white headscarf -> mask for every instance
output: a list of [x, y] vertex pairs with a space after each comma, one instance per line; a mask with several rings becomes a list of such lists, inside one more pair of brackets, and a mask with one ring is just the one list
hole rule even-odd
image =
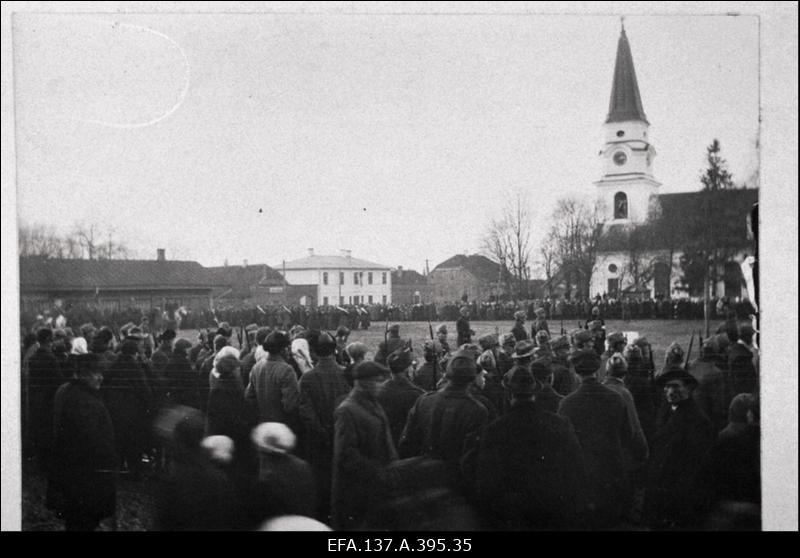
[[236, 348], [228, 345], [219, 350], [216, 354], [214, 360], [214, 366], [211, 373], [215, 378], [219, 378], [221, 376], [217, 370], [217, 363], [224, 357], [229, 356], [233, 356], [237, 359], [241, 358], [240, 357], [240, 351]]
[[86, 339], [82, 337], [77, 337], [72, 339], [71, 344], [71, 349], [70, 354], [76, 355], [87, 354], [88, 350]]

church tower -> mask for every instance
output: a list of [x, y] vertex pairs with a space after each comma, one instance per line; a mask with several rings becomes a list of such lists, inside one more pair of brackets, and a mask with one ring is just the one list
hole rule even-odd
[[657, 195], [660, 184], [654, 179], [652, 171], [653, 160], [656, 153], [648, 138], [649, 123], [643, 109], [629, 44], [623, 22], [618, 45], [608, 114], [604, 125], [605, 143], [599, 154], [603, 164], [603, 178], [595, 183], [604, 208], [604, 223], [609, 224], [626, 224], [641, 223], [647, 219], [651, 196]]

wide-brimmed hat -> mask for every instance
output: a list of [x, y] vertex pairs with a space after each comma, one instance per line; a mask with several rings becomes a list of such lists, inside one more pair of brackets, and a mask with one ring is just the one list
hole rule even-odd
[[669, 382], [677, 380], [683, 381], [690, 385], [694, 386], [698, 384], [698, 380], [693, 376], [681, 367], [673, 367], [654, 379], [657, 387], [663, 387]]
[[512, 359], [528, 358], [533, 356], [534, 346], [533, 344], [526, 340], [521, 340], [516, 343], [515, 348], [515, 352], [511, 356]]

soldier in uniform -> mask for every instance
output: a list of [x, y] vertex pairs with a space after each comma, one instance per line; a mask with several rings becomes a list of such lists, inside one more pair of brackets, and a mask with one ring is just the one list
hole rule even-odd
[[460, 347], [464, 344], [472, 343], [471, 338], [475, 332], [471, 329], [469, 320], [470, 316], [470, 311], [469, 307], [465, 305], [460, 308], [460, 316], [456, 322], [457, 336], [457, 346]]
[[379, 348], [374, 360], [376, 362], [385, 366], [386, 367], [388, 355], [404, 346], [404, 340], [400, 338], [400, 328], [399, 324], [392, 324], [388, 329], [388, 338], [379, 344]]
[[550, 334], [549, 327], [546, 318], [546, 310], [542, 307], [538, 307], [535, 311], [536, 317], [532, 323], [531, 332], [531, 338], [535, 338], [535, 337], [538, 332], [543, 330]]
[[521, 310], [514, 313], [515, 323], [511, 331], [516, 341], [528, 340], [528, 337], [524, 323], [525, 323], [525, 312]]

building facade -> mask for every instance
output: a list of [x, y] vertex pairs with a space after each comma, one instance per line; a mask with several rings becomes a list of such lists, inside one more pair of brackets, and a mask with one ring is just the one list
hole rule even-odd
[[287, 282], [293, 285], [316, 285], [316, 300], [308, 305], [317, 305], [388, 304], [392, 303], [392, 288], [391, 267], [352, 257], [351, 251], [344, 251], [339, 255], [317, 255], [310, 249], [307, 257], [286, 262], [274, 268], [283, 275]]
[[392, 302], [395, 304], [427, 304], [434, 301], [434, 289], [433, 285], [429, 284], [427, 277], [413, 270], [404, 270], [402, 266], [398, 266], [396, 270], [392, 271], [391, 277], [392, 291]]

